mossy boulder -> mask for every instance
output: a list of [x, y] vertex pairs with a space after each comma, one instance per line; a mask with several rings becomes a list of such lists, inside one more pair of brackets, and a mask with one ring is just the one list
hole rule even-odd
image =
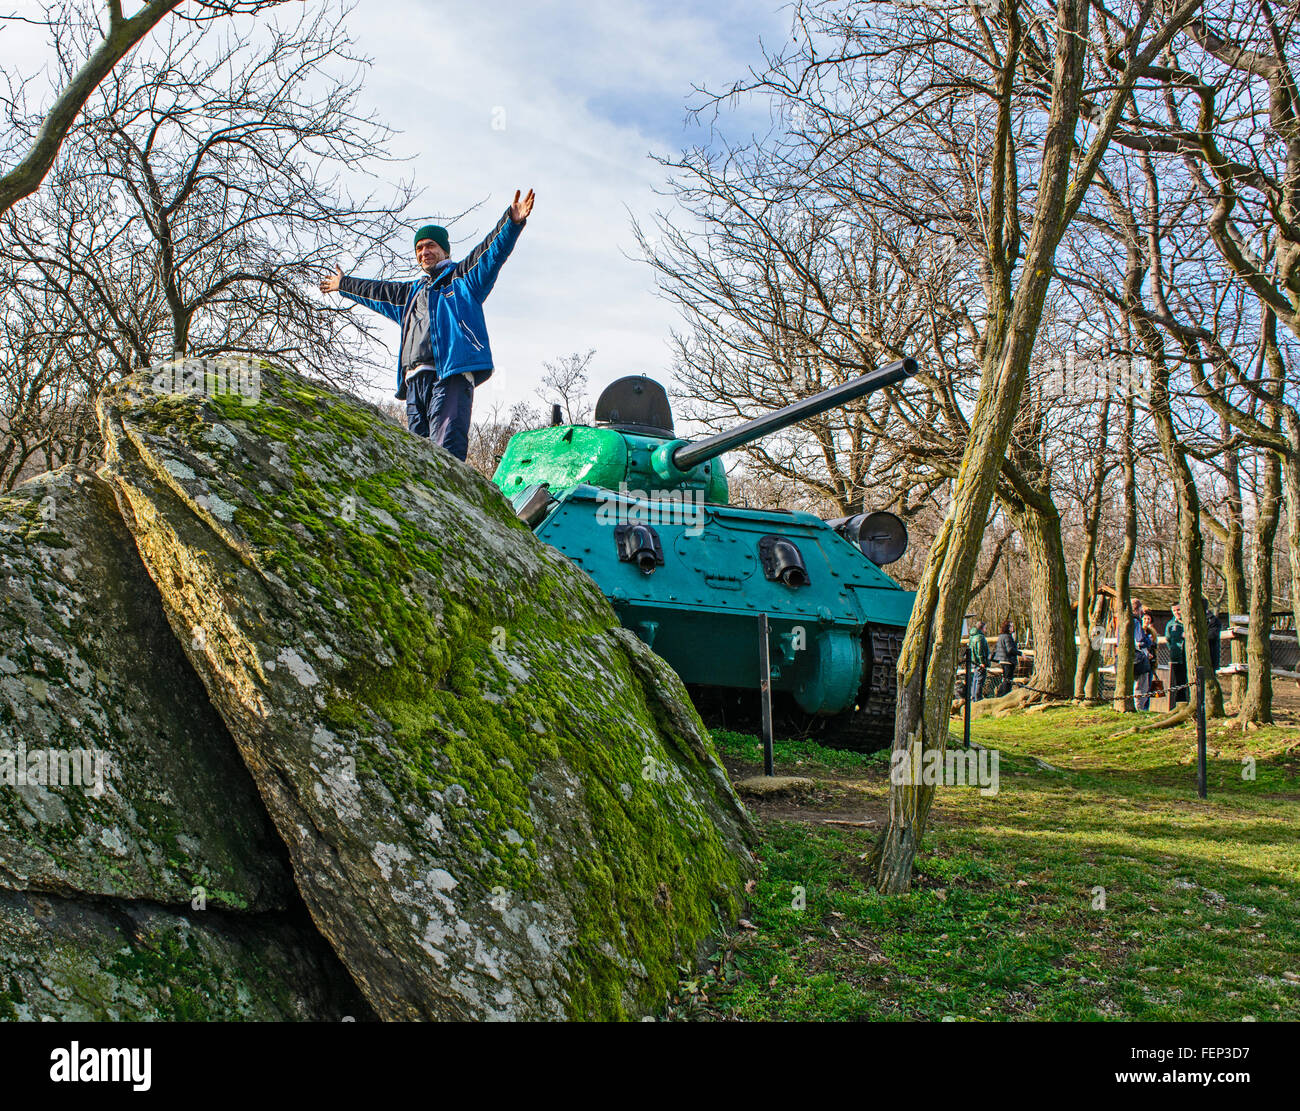
[[315, 921], [376, 1011], [386, 1018], [613, 1018], [656, 1009], [711, 936], [736, 918], [752, 871], [751, 826], [675, 673], [624, 630], [592, 580], [521, 525], [497, 489], [441, 449], [392, 425], [374, 408], [294, 373], [263, 365], [259, 397], [161, 395], [139, 378], [118, 383], [99, 403], [111, 482], [174, 630], [241, 750], [291, 857], [297, 883]]
[[0, 1020], [111, 1021], [354, 1020], [374, 1018], [329, 948], [307, 922], [281, 915], [269, 916], [209, 911], [177, 910], [142, 901], [85, 901], [29, 892], [0, 892]]
[[0, 888], [189, 904], [195, 896], [211, 906], [255, 910], [282, 908], [294, 893], [287, 858], [233, 741], [167, 624], [157, 591], [141, 563], [108, 485], [91, 473], [67, 467], [21, 485], [0, 499], [0, 553], [6, 582], [0, 613]]
[[91, 473], [69, 467], [34, 479], [0, 498], [0, 551], [6, 584], [0, 615], [0, 1019], [46, 1020], [331, 1019], [372, 1014], [337, 959], [315, 930], [294, 887], [287, 856], [226, 727], [177, 642], [107, 483]]

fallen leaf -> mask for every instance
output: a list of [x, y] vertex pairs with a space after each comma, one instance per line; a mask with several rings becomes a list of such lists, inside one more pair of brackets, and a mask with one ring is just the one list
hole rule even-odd
[[756, 931], [757, 927], [752, 924], [748, 919], [742, 918], [738, 920], [738, 924], [742, 929]]

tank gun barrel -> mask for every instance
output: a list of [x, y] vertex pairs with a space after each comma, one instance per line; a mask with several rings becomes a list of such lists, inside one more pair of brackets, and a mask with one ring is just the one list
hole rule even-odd
[[672, 464], [682, 472], [688, 472], [694, 467], [742, 445], [783, 429], [800, 421], [848, 403], [877, 390], [897, 383], [916, 373], [919, 368], [916, 360], [905, 358], [877, 368], [853, 379], [746, 422], [734, 428], [677, 447], [671, 457]]

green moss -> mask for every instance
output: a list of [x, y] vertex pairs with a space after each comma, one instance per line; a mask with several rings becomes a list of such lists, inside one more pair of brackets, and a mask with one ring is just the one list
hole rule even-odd
[[[395, 798], [394, 820], [413, 822], [440, 801], [456, 831], [447, 864], [471, 899], [500, 885], [523, 901], [554, 899], [549, 883], [577, 902], [578, 935], [564, 954], [572, 1018], [618, 1018], [657, 1007], [676, 984], [679, 966], [694, 963], [700, 943], [737, 914], [748, 865], [734, 858], [702, 802], [717, 792], [692, 744], [669, 729], [619, 645], [607, 644], [599, 651], [609, 675], [579, 675], [572, 647], [605, 638], [618, 622], [593, 585], [570, 566], [534, 560], [533, 578], [504, 594], [464, 577], [467, 561], [409, 507], [419, 486], [436, 500], [449, 488], [531, 545], [531, 535], [495, 490], [455, 467], [420, 469], [398, 464], [352, 476], [347, 445], [360, 440], [402, 457], [401, 432], [361, 406], [348, 405], [306, 380], [266, 368], [261, 401], [249, 407], [229, 395], [207, 400], [215, 412], [246, 427], [245, 446], [274, 446], [292, 478], [269, 494], [250, 471], [232, 523], [251, 546], [250, 560], [320, 600], [359, 650], [330, 682], [322, 717], [330, 728], [348, 735], [360, 778], [377, 777]], [[527, 678], [509, 672], [493, 644], [497, 628], [509, 629], [510, 655], [527, 661]], [[561, 798], [572, 782], [586, 794], [579, 809]], [[662, 776], [645, 777], [647, 753], [665, 768]], [[555, 859], [553, 876], [539, 865], [544, 853]], [[542, 837], [532, 815], [541, 810], [547, 833]], [[355, 515], [342, 512], [348, 497], [356, 498]], [[444, 584], [435, 596], [427, 595], [428, 583]], [[548, 792], [562, 800], [549, 812]]]
[[116, 953], [108, 968], [110, 976], [139, 986], [148, 996], [166, 1002], [166, 1011], [154, 1017], [175, 1021], [201, 1021], [223, 1016], [224, 1009], [215, 1004], [227, 994], [220, 968], [213, 965], [197, 945], [193, 936], [182, 937], [179, 931], [168, 929], [137, 937], [128, 951]]

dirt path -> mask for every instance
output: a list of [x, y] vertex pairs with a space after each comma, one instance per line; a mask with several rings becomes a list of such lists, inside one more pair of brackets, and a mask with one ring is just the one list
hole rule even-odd
[[[813, 787], [775, 795], [759, 795], [741, 792], [747, 807], [761, 819], [799, 822], [810, 825], [836, 825], [873, 831], [884, 827], [888, 820], [888, 771], [883, 766], [864, 772], [817, 768], [815, 774], [801, 765], [792, 769], [778, 768], [778, 772], [806, 776], [813, 780]], [[723, 763], [734, 784], [762, 773], [762, 766], [724, 756]], [[937, 802], [931, 812], [930, 826], [960, 823], [960, 817]]]

